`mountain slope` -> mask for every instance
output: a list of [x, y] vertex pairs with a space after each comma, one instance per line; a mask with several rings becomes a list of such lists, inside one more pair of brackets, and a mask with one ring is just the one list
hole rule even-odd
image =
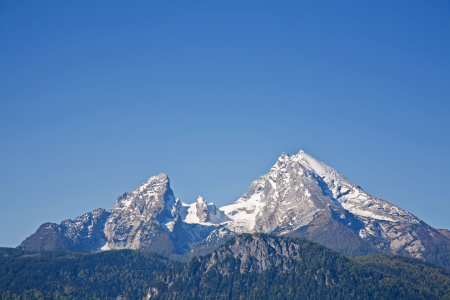
[[253, 182], [246, 193], [236, 203], [220, 208], [233, 220], [226, 227], [234, 232], [261, 232], [306, 237], [348, 254], [372, 254], [375, 248], [381, 251], [406, 255], [429, 260], [450, 268], [450, 241], [441, 233], [406, 211], [388, 202], [368, 194], [337, 171], [300, 150], [297, 155], [290, 156], [284, 153], [269, 172]]
[[110, 251], [97, 253], [78, 253], [59, 251], [35, 253], [14, 249], [0, 248], [0, 299], [4, 300], [23, 299], [102, 299], [115, 299], [120, 295], [128, 296], [124, 299], [142, 299], [151, 281], [165, 270], [172, 267], [179, 267], [180, 264], [158, 255], [150, 253], [131, 250]]
[[106, 243], [107, 239], [104, 233], [105, 222], [111, 214], [103, 209], [97, 209], [90, 213], [85, 214], [73, 220], [64, 220], [61, 224], [45, 223], [32, 235], [22, 242], [18, 247], [20, 249], [35, 251], [58, 250], [83, 251], [98, 251]]
[[[195, 258], [180, 270], [168, 270], [150, 285], [146, 299], [384, 299], [450, 299], [450, 272], [432, 265], [423, 263], [417, 260], [407, 259], [403, 261], [402, 272], [407, 271], [408, 275], [397, 274], [390, 266], [386, 256], [375, 256], [360, 262], [348, 258], [339, 253], [309, 241], [262, 234], [243, 234], [227, 242], [207, 256]], [[416, 279], [422, 274], [421, 280]]]
[[175, 199], [172, 192], [167, 175], [163, 174], [159, 174], [152, 177], [146, 182], [130, 193], [127, 193], [117, 199], [110, 216], [106, 223], [104, 231], [108, 241], [102, 250], [119, 249], [142, 249], [165, 254], [169, 254], [173, 252], [174, 245], [170, 237], [170, 233], [162, 227], [166, 220], [174, 220], [171, 211], [175, 203]]

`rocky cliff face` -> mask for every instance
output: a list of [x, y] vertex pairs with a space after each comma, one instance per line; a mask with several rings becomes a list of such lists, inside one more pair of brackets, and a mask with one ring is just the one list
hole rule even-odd
[[164, 224], [174, 220], [171, 212], [176, 208], [175, 198], [170, 187], [169, 179], [166, 174], [160, 174], [151, 177], [151, 178], [132, 192], [125, 194], [118, 198], [105, 225], [104, 231], [108, 241], [102, 250], [119, 249], [140, 249], [152, 251], [164, 254], [169, 254], [173, 252], [174, 245], [170, 236], [170, 232], [166, 230]]
[[208, 208], [207, 204], [203, 197], [200, 196], [197, 201], [196, 206], [196, 215], [199, 220], [199, 222], [209, 222], [210, 220]]
[[174, 299], [180, 294], [180, 290], [176, 287], [189, 287], [193, 284], [197, 288], [191, 289], [190, 296], [194, 298], [201, 298], [201, 294], [198, 290], [212, 283], [207, 282], [211, 275], [207, 276], [207, 274], [214, 274], [221, 277], [228, 276], [232, 278], [237, 276], [237, 274], [260, 273], [270, 269], [275, 269], [279, 272], [289, 272], [298, 263], [302, 262], [306, 255], [305, 247], [311, 246], [309, 243], [305, 244], [297, 240], [261, 234], [244, 234], [234, 238], [230, 241], [221, 246], [210, 254], [204, 257], [196, 257], [185, 267], [181, 270], [167, 273], [161, 276], [153, 283], [149, 289], [146, 299], [160, 298], [165, 299]]

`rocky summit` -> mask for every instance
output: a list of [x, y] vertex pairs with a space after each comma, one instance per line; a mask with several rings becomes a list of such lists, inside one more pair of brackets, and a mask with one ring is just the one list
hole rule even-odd
[[207, 254], [237, 234], [259, 232], [307, 238], [347, 254], [357, 255], [376, 253], [391, 253], [405, 255], [430, 261], [450, 268], [450, 239], [447, 231], [434, 229], [410, 213], [393, 204], [369, 194], [331, 167], [301, 151], [295, 155], [282, 154], [270, 171], [253, 182], [242, 197], [229, 205], [218, 208], [200, 196], [194, 204], [186, 204], [174, 197], [167, 174], [157, 174], [131, 192], [124, 194], [118, 198], [112, 210], [106, 211], [101, 209], [72, 220], [68, 220], [59, 224], [45, 223], [36, 232], [22, 243], [19, 248], [29, 250], [49, 250], [64, 249], [74, 251], [91, 251], [117, 249], [140, 249], [167, 255], [175, 254], [182, 255]]

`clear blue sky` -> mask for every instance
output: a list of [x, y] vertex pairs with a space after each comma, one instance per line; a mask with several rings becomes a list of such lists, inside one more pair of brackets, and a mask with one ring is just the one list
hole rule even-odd
[[238, 199], [254, 179], [268, 171], [283, 151], [293, 155], [301, 149], [333, 167], [370, 193], [408, 210], [434, 227], [450, 229], [450, 158], [450, 1], [72, 1], [24, 1], [0, 0], [0, 246], [16, 246], [44, 222], [59, 222], [102, 207], [110, 210], [119, 194], [132, 190], [154, 174], [168, 173], [176, 197], [190, 204], [201, 194], [209, 202], [224, 205]]

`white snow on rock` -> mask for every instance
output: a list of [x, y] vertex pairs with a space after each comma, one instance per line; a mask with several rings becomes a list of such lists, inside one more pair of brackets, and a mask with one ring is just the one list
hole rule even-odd
[[196, 202], [192, 204], [187, 204], [183, 203], [179, 213], [183, 222], [190, 223], [190, 224], [197, 223], [201, 223], [207, 225], [220, 224], [225, 223], [231, 221], [222, 210], [216, 207], [213, 203], [207, 204], [203, 197], [199, 196]]
[[238, 233], [247, 232], [247, 233], [256, 231], [254, 229], [256, 220], [256, 216], [258, 215], [263, 204], [260, 192], [252, 195], [249, 199], [245, 199], [241, 198], [237, 201], [227, 206], [219, 208], [233, 221], [228, 224], [229, 229]]

